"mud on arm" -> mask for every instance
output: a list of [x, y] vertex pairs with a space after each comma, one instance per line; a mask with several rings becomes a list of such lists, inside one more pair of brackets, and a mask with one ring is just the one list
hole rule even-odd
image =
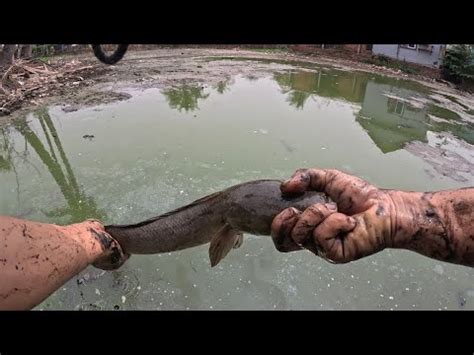
[[118, 243], [107, 234], [100, 222], [91, 220], [67, 226], [60, 226], [23, 220], [5, 216], [0, 216], [0, 310], [13, 309], [31, 309], [40, 303], [71, 278], [89, 265], [93, 264], [104, 269], [118, 268], [129, 257], [123, 254]]
[[463, 189], [426, 193], [400, 192], [388, 192], [398, 209], [393, 222], [393, 226], [395, 238], [393, 247], [411, 250], [435, 259], [474, 267], [474, 188], [465, 188]]
[[407, 249], [438, 260], [474, 267], [474, 188], [422, 193], [380, 189], [359, 178], [337, 170], [325, 169], [300, 169], [288, 180], [281, 185], [283, 194], [293, 195], [309, 190], [323, 191], [337, 203], [337, 210], [329, 209], [327, 205], [317, 204], [303, 211], [292, 208], [283, 211], [272, 222], [272, 235], [274, 243], [280, 251], [296, 250], [293, 245], [300, 246], [334, 263], [346, 263], [375, 253], [387, 248]]

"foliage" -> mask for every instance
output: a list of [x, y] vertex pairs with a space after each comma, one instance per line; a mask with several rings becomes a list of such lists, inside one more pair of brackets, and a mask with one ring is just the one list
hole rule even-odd
[[443, 77], [448, 80], [458, 84], [469, 83], [467, 82], [474, 83], [474, 47], [470, 45], [461, 44], [463, 45], [455, 45], [447, 50], [443, 61], [442, 70]]
[[410, 74], [419, 74], [419, 69], [410, 65], [407, 62], [395, 60], [383, 55], [374, 55], [366, 59], [362, 62], [379, 66], [383, 66], [389, 68], [395, 69]]

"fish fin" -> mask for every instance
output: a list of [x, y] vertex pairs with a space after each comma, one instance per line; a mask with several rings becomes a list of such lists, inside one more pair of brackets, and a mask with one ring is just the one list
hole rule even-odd
[[226, 223], [213, 237], [211, 240], [209, 250], [209, 255], [212, 268], [217, 265], [229, 252], [233, 247], [242, 245], [242, 233], [235, 230], [230, 225]]

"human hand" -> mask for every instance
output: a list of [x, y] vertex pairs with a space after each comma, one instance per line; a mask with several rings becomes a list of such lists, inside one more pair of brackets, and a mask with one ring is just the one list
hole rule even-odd
[[[377, 252], [392, 245], [395, 236], [394, 225], [402, 217], [404, 223], [407, 219], [403, 216], [398, 216], [399, 211], [392, 198], [394, 191], [380, 189], [357, 177], [349, 175], [337, 170], [300, 169], [288, 180], [282, 183], [281, 189], [283, 194], [288, 196], [300, 194], [310, 190], [314, 190], [326, 193], [337, 205], [337, 209], [328, 204], [314, 204], [302, 212], [294, 208], [288, 208], [275, 217], [272, 224], [272, 238], [277, 245], [287, 245], [287, 251], [297, 250], [299, 246], [309, 250], [315, 254], [335, 263], [346, 263]], [[409, 219], [406, 228], [411, 227]]]

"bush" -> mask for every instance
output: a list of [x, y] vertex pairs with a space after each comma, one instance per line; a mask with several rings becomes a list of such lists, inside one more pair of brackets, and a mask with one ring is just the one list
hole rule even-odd
[[444, 78], [457, 84], [474, 83], [474, 49], [472, 45], [456, 45], [446, 51], [442, 66], [442, 74]]
[[399, 70], [405, 73], [412, 74], [419, 74], [419, 69], [403, 61], [395, 60], [383, 55], [373, 55], [368, 58], [363, 60], [363, 62], [374, 65], [381, 66], [394, 69]]

